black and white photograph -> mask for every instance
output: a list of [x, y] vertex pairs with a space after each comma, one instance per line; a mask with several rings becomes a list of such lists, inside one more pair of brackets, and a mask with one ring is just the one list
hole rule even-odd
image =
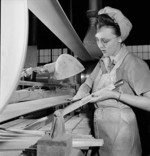
[[18, 0], [0, 0], [1, 14], [1, 40], [0, 63], [1, 68], [0, 79], [0, 156], [150, 156], [150, 21], [150, 8], [148, 0], [139, 1], [125, 0]]

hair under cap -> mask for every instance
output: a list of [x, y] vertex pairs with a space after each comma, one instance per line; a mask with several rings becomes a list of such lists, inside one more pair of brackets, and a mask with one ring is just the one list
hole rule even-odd
[[108, 14], [119, 26], [120, 28], [122, 41], [124, 41], [128, 36], [132, 28], [132, 25], [130, 21], [128, 21], [130, 20], [126, 18], [120, 10], [119, 10], [108, 6], [98, 11], [98, 15], [104, 14]]

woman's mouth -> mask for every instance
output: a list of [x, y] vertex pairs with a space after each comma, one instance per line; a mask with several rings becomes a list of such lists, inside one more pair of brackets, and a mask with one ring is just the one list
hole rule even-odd
[[106, 52], [106, 50], [101, 50], [101, 51], [104, 55]]

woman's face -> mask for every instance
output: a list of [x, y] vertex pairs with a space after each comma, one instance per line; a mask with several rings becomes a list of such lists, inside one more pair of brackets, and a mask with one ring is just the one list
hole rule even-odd
[[121, 38], [116, 36], [114, 33], [114, 31], [112, 27], [102, 27], [102, 28], [98, 30], [95, 36], [96, 38], [97, 44], [104, 56], [115, 56], [119, 51], [121, 43]]

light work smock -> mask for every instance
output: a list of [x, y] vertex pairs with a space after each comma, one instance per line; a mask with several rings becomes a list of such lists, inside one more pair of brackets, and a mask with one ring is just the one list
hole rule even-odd
[[[100, 156], [141, 156], [141, 146], [138, 128], [136, 118], [134, 113], [132, 109], [126, 104], [121, 102], [114, 99], [109, 99], [95, 104], [96, 108], [94, 115], [94, 123], [95, 137], [104, 139], [104, 145], [99, 149]], [[86, 80], [84, 84], [83, 83], [80, 90], [79, 88], [78, 94], [86, 94], [90, 90], [83, 86], [87, 86], [94, 92], [105, 87], [110, 84], [113, 83], [113, 84], [119, 80], [124, 79], [124, 84], [118, 88], [118, 91], [122, 93], [141, 95], [143, 93], [150, 91], [150, 72], [148, 67], [146, 63], [142, 60], [127, 51], [126, 45], [123, 45], [119, 53], [114, 59], [115, 65], [111, 70], [104, 63], [108, 61], [103, 61], [103, 58], [99, 61], [94, 70]]]

